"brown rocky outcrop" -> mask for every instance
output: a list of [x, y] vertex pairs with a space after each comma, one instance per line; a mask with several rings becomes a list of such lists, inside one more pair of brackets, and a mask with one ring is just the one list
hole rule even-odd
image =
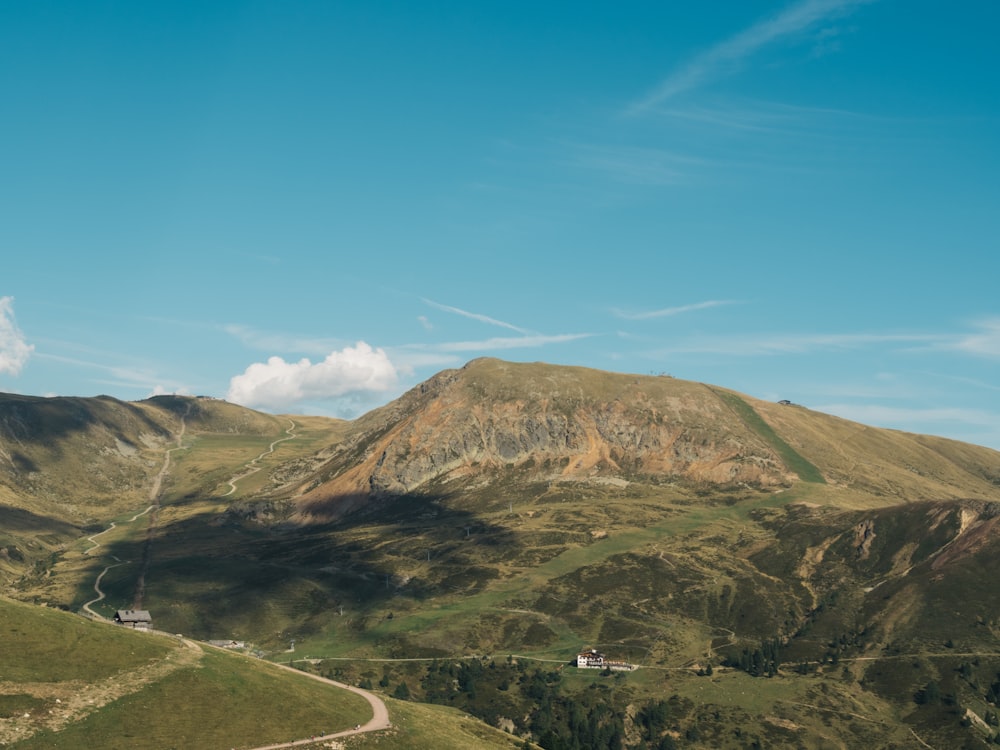
[[719, 484], [775, 485], [788, 481], [790, 473], [767, 442], [735, 416], [714, 391], [703, 385], [661, 377], [640, 377], [534, 364], [521, 365], [491, 360], [475, 360], [461, 370], [445, 371], [409, 392], [398, 401], [359, 420], [356, 434], [340, 447], [324, 469], [321, 481], [305, 489], [302, 506], [307, 512], [335, 513], [354, 508], [367, 498], [410, 493], [431, 482], [464, 477], [500, 469], [518, 469], [540, 479], [580, 479], [598, 476], [667, 476]]

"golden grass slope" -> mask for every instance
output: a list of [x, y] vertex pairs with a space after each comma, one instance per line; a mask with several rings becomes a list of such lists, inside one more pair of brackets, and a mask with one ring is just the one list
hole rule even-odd
[[990, 449], [946, 439], [872, 427], [798, 406], [785, 406], [744, 396], [761, 417], [797, 451], [821, 469], [825, 478], [835, 491], [829, 495], [830, 503], [850, 507], [860, 503], [870, 506], [939, 499], [1000, 499], [1000, 453]]

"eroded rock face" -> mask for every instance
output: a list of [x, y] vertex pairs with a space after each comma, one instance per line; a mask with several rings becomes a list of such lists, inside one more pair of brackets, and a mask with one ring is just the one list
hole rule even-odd
[[677, 475], [716, 482], [742, 482], [769, 484], [781, 481], [785, 470], [766, 448], [755, 453], [735, 437], [717, 438], [704, 430], [648, 420], [639, 422], [617, 404], [598, 414], [583, 406], [569, 414], [551, 413], [546, 406], [511, 401], [483, 414], [475, 408], [434, 417], [425, 413], [406, 425], [385, 444], [371, 474], [373, 489], [395, 493], [407, 492], [428, 481], [474, 465], [483, 467], [522, 466], [530, 462], [534, 466], [543, 466], [563, 476], [624, 473]]
[[854, 545], [857, 552], [858, 558], [863, 560], [868, 558], [870, 554], [871, 546], [875, 538], [875, 524], [873, 519], [867, 519], [856, 526], [854, 530], [855, 534], [854, 541]]
[[788, 470], [765, 441], [726, 411], [726, 407], [712, 390], [679, 381], [673, 396], [669, 384], [655, 383], [657, 389], [644, 388], [635, 379], [622, 376], [610, 387], [603, 381], [598, 389], [585, 383], [561, 382], [546, 392], [534, 381], [495, 383], [474, 370], [444, 373], [411, 391], [341, 449], [328, 466], [327, 481], [307, 492], [307, 498], [401, 495], [418, 489], [427, 482], [469, 475], [499, 468], [514, 468], [537, 474], [539, 478], [664, 475], [722, 484], [744, 483], [761, 486], [780, 484], [790, 479]]

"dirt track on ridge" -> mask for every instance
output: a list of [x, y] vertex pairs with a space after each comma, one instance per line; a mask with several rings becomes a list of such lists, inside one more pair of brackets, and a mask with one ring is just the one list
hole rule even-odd
[[317, 742], [370, 732], [383, 730], [391, 728], [387, 707], [382, 699], [370, 692], [359, 688], [305, 672], [276, 663], [275, 666], [338, 688], [347, 690], [363, 697], [367, 700], [373, 711], [373, 718], [356, 729], [350, 729], [325, 735], [321, 737], [306, 738], [289, 742], [256, 747], [250, 750], [278, 750], [285, 748], [315, 744]]

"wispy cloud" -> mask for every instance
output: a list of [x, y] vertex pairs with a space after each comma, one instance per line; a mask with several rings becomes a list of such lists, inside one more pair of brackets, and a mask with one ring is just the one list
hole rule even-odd
[[697, 303], [648, 311], [635, 312], [622, 310], [618, 308], [611, 308], [612, 314], [619, 318], [629, 320], [645, 320], [672, 316], [721, 306], [737, 304], [734, 300], [709, 300]]
[[239, 340], [246, 346], [260, 351], [318, 355], [324, 355], [348, 343], [343, 339], [324, 337], [312, 337], [269, 331], [262, 331], [248, 326], [237, 324], [229, 324], [221, 327], [223, 331]]
[[684, 108], [672, 108], [659, 112], [666, 118], [691, 124], [695, 127], [700, 128], [707, 126], [720, 129], [786, 135], [796, 133], [798, 123], [788, 116], [782, 113], [744, 106], [707, 106], [703, 104]]
[[694, 89], [737, 68], [743, 61], [762, 48], [783, 39], [796, 36], [808, 30], [817, 24], [848, 13], [856, 7], [874, 0], [803, 0], [792, 5], [777, 15], [759, 22], [737, 34], [705, 50], [671, 73], [655, 88], [644, 97], [631, 105], [625, 114], [637, 115], [684, 92]]
[[678, 354], [682, 353], [705, 354], [721, 354], [739, 356], [794, 354], [816, 351], [845, 350], [887, 344], [934, 345], [949, 341], [951, 337], [939, 334], [891, 334], [848, 333], [844, 334], [783, 334], [700, 337], [681, 341], [659, 350], [658, 354]]
[[973, 355], [989, 357], [1000, 357], [1000, 318], [991, 318], [979, 322], [977, 326], [978, 330], [973, 332], [960, 335], [948, 344], [947, 348]]
[[841, 109], [800, 105], [762, 100], [727, 97], [680, 107], [660, 108], [657, 113], [666, 119], [688, 124], [701, 130], [706, 126], [720, 130], [764, 133], [786, 137], [793, 136], [815, 138], [818, 134], [843, 136], [860, 130], [869, 134], [873, 131], [898, 137], [901, 121], [918, 125], [920, 121]]
[[460, 352], [505, 350], [521, 348], [535, 348], [551, 344], [565, 343], [591, 337], [595, 334], [581, 333], [579, 334], [563, 334], [551, 335], [535, 334], [516, 337], [498, 337], [477, 341], [447, 342], [431, 344], [412, 344], [410, 348], [441, 352]]
[[710, 165], [708, 160], [655, 148], [609, 145], [570, 144], [572, 152], [568, 166], [603, 172], [620, 182], [636, 185], [659, 186], [676, 185], [684, 182], [692, 170]]
[[177, 381], [165, 378], [150, 367], [132, 365], [112, 364], [54, 354], [41, 351], [36, 355], [39, 359], [91, 370], [103, 373], [103, 377], [97, 377], [91, 380], [94, 384], [126, 388], [147, 392], [151, 395], [167, 393], [187, 394], [191, 392], [189, 386]]
[[236, 339], [248, 348], [268, 352], [279, 352], [287, 354], [299, 354], [322, 355], [351, 343], [349, 339], [330, 337], [310, 336], [279, 331], [264, 330], [238, 323], [221, 324], [207, 321], [181, 319], [159, 316], [145, 316], [143, 319], [156, 324], [194, 331], [202, 335], [208, 332], [216, 333], [220, 331]]
[[533, 332], [506, 322], [485, 315], [464, 310], [459, 308], [441, 304], [423, 297], [422, 301], [429, 306], [444, 312], [454, 314], [491, 325], [507, 329], [526, 335], [532, 334]]
[[968, 385], [981, 389], [1000, 392], [1000, 384], [992, 383], [975, 378], [930, 372], [926, 374], [932, 377], [938, 378], [961, 384]]
[[423, 368], [431, 368], [438, 369], [454, 367], [463, 364], [464, 360], [459, 354], [444, 352], [430, 351], [416, 348], [416, 345], [397, 347], [388, 347], [387, 351], [393, 363], [400, 374], [408, 376], [413, 375], [416, 370]]
[[856, 404], [832, 403], [813, 407], [817, 410], [866, 424], [900, 427], [908, 426], [914, 429], [926, 429], [925, 425], [943, 423], [957, 423], [971, 426], [996, 428], [998, 415], [985, 410], [958, 408], [919, 408], [897, 407], [874, 404]]
[[0, 297], [0, 374], [18, 375], [30, 357], [34, 349], [33, 345], [28, 344], [23, 334], [17, 325], [13, 309], [14, 298], [9, 296]]
[[817, 410], [859, 423], [923, 434], [946, 435], [952, 439], [991, 447], [1000, 450], [1000, 431], [997, 427], [1000, 422], [1000, 414], [984, 409], [953, 407], [899, 407], [876, 404], [853, 404], [840, 402], [809, 406]]

